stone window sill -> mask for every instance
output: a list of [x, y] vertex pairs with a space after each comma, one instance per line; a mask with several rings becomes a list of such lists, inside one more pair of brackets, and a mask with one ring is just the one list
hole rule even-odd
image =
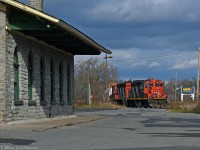
[[68, 105], [72, 105], [72, 102], [68, 102]]
[[65, 104], [65, 102], [63, 101], [61, 101], [59, 102], [60, 106], [64, 106]]
[[14, 100], [14, 105], [20, 106], [24, 104], [22, 100]]
[[43, 100], [44, 101], [40, 101], [40, 105], [42, 106], [46, 106], [47, 105], [47, 101]]
[[28, 104], [30, 106], [36, 106], [36, 101], [29, 101]]
[[52, 105], [56, 105], [58, 103], [55, 101], [51, 101], [50, 104]]

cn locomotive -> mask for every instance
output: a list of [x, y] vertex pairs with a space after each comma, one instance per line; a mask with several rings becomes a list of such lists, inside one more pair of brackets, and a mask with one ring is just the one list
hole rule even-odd
[[125, 83], [113, 84], [111, 86], [112, 90], [111, 95], [111, 99], [119, 104], [123, 104], [127, 106], [128, 107], [157, 107], [162, 108], [167, 106], [167, 95], [164, 90], [164, 82], [160, 80], [154, 79], [149, 79], [147, 80], [138, 80], [123, 82]]

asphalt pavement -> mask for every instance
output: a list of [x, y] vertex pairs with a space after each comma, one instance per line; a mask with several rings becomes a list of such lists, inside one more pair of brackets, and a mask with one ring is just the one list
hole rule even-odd
[[49, 150], [53, 149], [60, 150], [135, 150], [200, 150], [200, 115], [191, 113], [170, 113], [163, 109], [129, 108], [123, 108], [121, 109], [112, 110], [102, 109], [87, 109], [89, 110], [82, 109], [76, 110], [73, 116], [60, 117], [35, 120], [11, 122], [11, 123], [5, 125], [5, 128], [0, 127], [0, 149], [26, 149]]
[[105, 118], [104, 116], [94, 115], [72, 115], [68, 116], [65, 116], [50, 118], [32, 119], [28, 120], [24, 120], [14, 121], [6, 123], [1, 123], [0, 126], [0, 131], [24, 131], [28, 130], [35, 131], [41, 131], [45, 130], [54, 129], [60, 127], [67, 126], [71, 126], [77, 124], [89, 122], [94, 121]]

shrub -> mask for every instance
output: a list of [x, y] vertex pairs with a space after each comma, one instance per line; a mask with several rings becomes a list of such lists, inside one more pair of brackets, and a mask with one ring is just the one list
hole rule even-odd
[[200, 103], [195, 101], [186, 101], [182, 102], [171, 102], [168, 107], [168, 111], [172, 112], [176, 112], [189, 113], [200, 113]]
[[81, 101], [79, 101], [75, 103], [75, 107], [78, 108], [105, 108], [118, 109], [123, 107], [125, 106], [118, 105], [114, 103], [110, 102], [95, 102], [95, 104], [89, 105], [88, 106], [85, 102]]

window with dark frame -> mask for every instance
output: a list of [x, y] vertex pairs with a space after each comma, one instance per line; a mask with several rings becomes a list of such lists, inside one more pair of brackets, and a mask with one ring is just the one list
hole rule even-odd
[[63, 98], [63, 66], [62, 62], [60, 62], [59, 67], [59, 95], [60, 101], [60, 105], [64, 105], [65, 104]]
[[17, 48], [14, 53], [14, 101], [15, 101], [19, 100], [19, 64], [18, 55]]
[[55, 105], [56, 104], [55, 97], [55, 80], [54, 67], [54, 63], [53, 58], [50, 63], [50, 77], [51, 91], [51, 103], [50, 101], [51, 105]]
[[40, 105], [44, 106], [45, 105], [47, 104], [44, 98], [44, 93], [45, 95], [44, 90], [45, 84], [44, 86], [45, 82], [44, 84], [45, 76], [45, 68], [44, 57], [42, 56], [40, 60]]
[[28, 98], [29, 102], [32, 101], [32, 90], [33, 76], [33, 68], [32, 57], [32, 53], [30, 52], [28, 56]]
[[33, 56], [32, 52], [29, 52], [28, 59], [28, 104], [29, 106], [33, 106], [34, 105], [35, 106], [36, 105], [36, 101], [33, 101], [32, 95], [33, 81]]
[[40, 90], [41, 94], [40, 95], [40, 101], [43, 101], [44, 99], [44, 62], [43, 57], [42, 55], [40, 62]]
[[67, 66], [67, 96], [68, 104], [71, 104], [71, 91], [70, 93], [71, 87], [71, 68], [69, 64]]

